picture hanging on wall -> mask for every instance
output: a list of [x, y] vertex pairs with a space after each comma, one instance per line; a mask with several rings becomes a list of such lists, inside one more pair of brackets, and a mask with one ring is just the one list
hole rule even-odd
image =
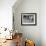
[[37, 13], [21, 13], [21, 25], [37, 25]]

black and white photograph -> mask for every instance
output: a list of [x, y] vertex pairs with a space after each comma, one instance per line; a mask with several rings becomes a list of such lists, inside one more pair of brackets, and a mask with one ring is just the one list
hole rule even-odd
[[37, 16], [36, 18], [37, 14], [35, 13], [22, 13], [21, 16], [21, 24], [24, 25], [36, 25], [36, 20]]

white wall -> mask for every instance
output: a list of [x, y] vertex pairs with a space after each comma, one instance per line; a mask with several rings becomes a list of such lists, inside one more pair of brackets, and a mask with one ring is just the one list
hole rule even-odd
[[40, 24], [41, 34], [42, 46], [46, 46], [46, 0], [41, 0], [41, 10], [40, 14], [41, 12], [40, 19]]
[[0, 27], [6, 27], [10, 29], [12, 28], [12, 7], [16, 1], [17, 0], [0, 0]]
[[[16, 7], [16, 5], [13, 6], [15, 6], [13, 10], [14, 10], [14, 15], [15, 23], [14, 21], [15, 26], [15, 30], [18, 30], [18, 32], [22, 32], [25, 39], [27, 36], [27, 38], [35, 41], [36, 46], [41, 46], [41, 37], [40, 24], [40, 0], [24, 0], [22, 1], [24, 2], [20, 3], [21, 4]], [[21, 13], [37, 13], [37, 25], [35, 26], [21, 26]]]

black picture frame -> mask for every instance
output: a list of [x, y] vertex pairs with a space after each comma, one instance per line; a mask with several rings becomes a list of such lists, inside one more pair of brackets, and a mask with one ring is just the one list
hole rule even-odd
[[24, 25], [27, 26], [25, 25], [29, 26], [33, 26], [37, 25], [37, 13], [21, 13], [21, 25]]

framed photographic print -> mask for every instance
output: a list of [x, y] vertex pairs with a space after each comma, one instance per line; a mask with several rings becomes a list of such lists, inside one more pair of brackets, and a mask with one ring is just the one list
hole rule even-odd
[[21, 25], [37, 25], [37, 13], [21, 13]]

